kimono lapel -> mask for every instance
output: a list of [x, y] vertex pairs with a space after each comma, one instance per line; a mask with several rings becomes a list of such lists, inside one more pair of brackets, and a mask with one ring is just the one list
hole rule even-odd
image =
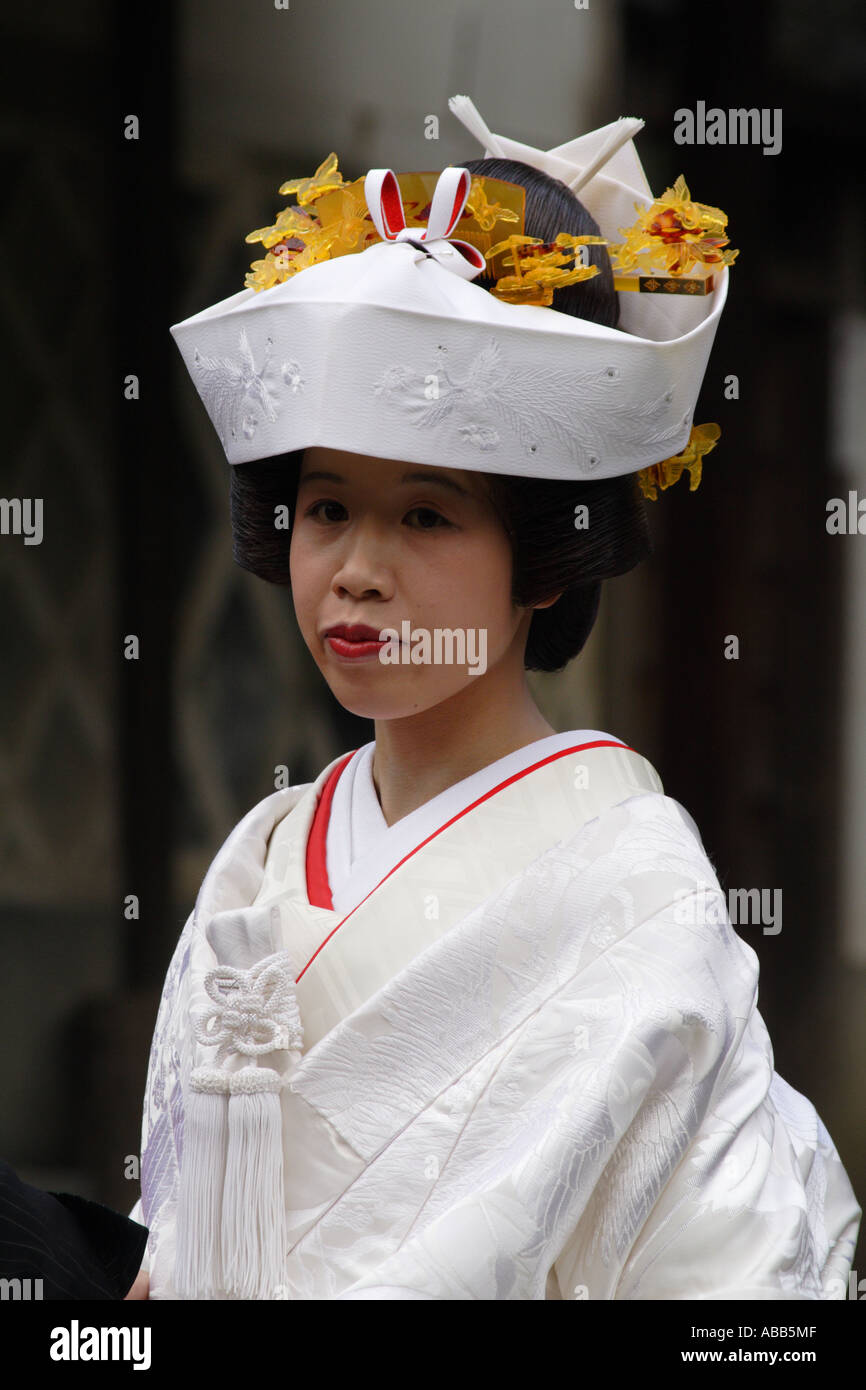
[[201, 886], [194, 911], [202, 967], [211, 970], [216, 963], [246, 970], [266, 955], [288, 949], [298, 971], [305, 962], [304, 948], [308, 940], [314, 949], [339, 919], [335, 913], [312, 906], [307, 898], [304, 854], [319, 797], [333, 770], [345, 755], [332, 761], [314, 782], [276, 792], [256, 805], [235, 828], [214, 859]]
[[[629, 795], [662, 790], [661, 781], [649, 762], [620, 743], [597, 741], [557, 752], [507, 779], [452, 818], [409, 853], [354, 910], [342, 917], [330, 912], [331, 929], [300, 969], [296, 986], [308, 1048], [320, 1042], [340, 1020], [348, 1017], [418, 957], [553, 845], [576, 834], [586, 823]], [[327, 916], [294, 900], [295, 917], [316, 911], [318, 924], [327, 925]]]
[[644, 758], [619, 742], [597, 740], [553, 753], [511, 776], [462, 810], [416, 845], [348, 915], [311, 904], [307, 891], [308, 847], [317, 804], [334, 771], [346, 761], [346, 754], [332, 761], [313, 783], [275, 793], [260, 803], [238, 824], [215, 858], [202, 885], [195, 907], [203, 969], [220, 964], [246, 969], [268, 954], [286, 950], [292, 960], [304, 1029], [304, 1052], [321, 1042], [336, 1024], [350, 1015], [425, 950], [496, 893], [549, 847], [574, 835], [586, 823], [629, 795], [664, 790], [656, 772]]

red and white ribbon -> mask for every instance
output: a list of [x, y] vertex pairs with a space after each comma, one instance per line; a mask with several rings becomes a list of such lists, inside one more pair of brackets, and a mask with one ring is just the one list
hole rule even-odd
[[399, 185], [395, 174], [389, 169], [370, 169], [365, 178], [365, 195], [370, 215], [383, 242], [409, 241], [423, 243], [424, 249], [443, 266], [465, 279], [473, 279], [486, 268], [486, 262], [482, 253], [468, 242], [451, 238], [451, 233], [461, 216], [471, 187], [471, 176], [468, 170], [449, 165], [440, 175], [432, 198], [427, 227], [407, 227]]

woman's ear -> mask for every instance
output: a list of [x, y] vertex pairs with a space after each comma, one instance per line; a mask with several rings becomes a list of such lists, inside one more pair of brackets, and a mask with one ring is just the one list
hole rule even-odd
[[531, 609], [542, 609], [550, 607], [557, 602], [564, 592], [564, 590], [550, 598], [531, 605]]

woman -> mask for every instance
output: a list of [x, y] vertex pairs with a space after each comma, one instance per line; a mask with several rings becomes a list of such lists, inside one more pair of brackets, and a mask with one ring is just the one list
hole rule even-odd
[[[313, 179], [287, 185], [300, 207], [254, 236], [269, 250], [255, 276], [268, 278], [282, 252], [285, 273], [173, 329], [232, 464], [232, 509], [237, 562], [271, 582], [290, 584], [300, 630], [326, 681], [346, 709], [375, 721], [375, 741], [340, 756], [310, 786], [288, 787], [261, 801], [231, 833], [203, 883], [167, 976], [152, 1050], [142, 1137], [143, 1218], [149, 1227], [151, 1297], [393, 1299], [843, 1298], [861, 1212], [829, 1135], [811, 1105], [773, 1072], [772, 1050], [758, 1010], [756, 953], [737, 936], [688, 812], [664, 795], [655, 770], [633, 750], [603, 731], [554, 732], [531, 699], [525, 669], [558, 670], [582, 649], [594, 622], [602, 579], [631, 568], [649, 551], [638, 473], [647, 492], [689, 466], [696, 486], [700, 448], [690, 417], [727, 287], [717, 230], [701, 233], [720, 281], [704, 300], [662, 305], [615, 289], [608, 250], [563, 270], [562, 249], [601, 236], [599, 224], [563, 184], [544, 171], [569, 166], [609, 240], [633, 194], [653, 200], [629, 138], [641, 122], [615, 123], [547, 156], [520, 146], [520, 160], [481, 160], [462, 167], [484, 178], [472, 201], [482, 231], [502, 179], [527, 191], [522, 233], [545, 244], [453, 238], [470, 184], [462, 169], [445, 170], [434, 192], [425, 227], [405, 227], [403, 199], [389, 171], [372, 171], [364, 182], [370, 215], [381, 238], [355, 256], [356, 202], [324, 164]], [[510, 153], [471, 110], [470, 124], [494, 153]], [[345, 198], [337, 225], [324, 218], [325, 198]]]

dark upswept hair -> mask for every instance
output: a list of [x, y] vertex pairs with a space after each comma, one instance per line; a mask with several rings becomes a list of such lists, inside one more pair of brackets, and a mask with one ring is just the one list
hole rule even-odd
[[[653, 552], [645, 505], [634, 473], [608, 479], [552, 480], [483, 473], [489, 496], [509, 537], [513, 554], [512, 602], [527, 607], [561, 593], [555, 604], [533, 612], [524, 657], [525, 669], [556, 672], [582, 651], [598, 614], [603, 580], [627, 572]], [[273, 584], [290, 584], [287, 532], [274, 528], [275, 507], [288, 506], [293, 516], [303, 450], [230, 468], [234, 562]], [[460, 162], [471, 174], [518, 183], [526, 189], [524, 233], [550, 243], [560, 231], [576, 235], [601, 235], [595, 219], [564, 183], [521, 162], [494, 158]], [[599, 266], [598, 276], [554, 291], [553, 309], [616, 329], [620, 310], [606, 246], [586, 247], [590, 263]], [[588, 527], [575, 528], [575, 509], [580, 504], [588, 509]], [[473, 282], [489, 290], [494, 282], [482, 275]]]

